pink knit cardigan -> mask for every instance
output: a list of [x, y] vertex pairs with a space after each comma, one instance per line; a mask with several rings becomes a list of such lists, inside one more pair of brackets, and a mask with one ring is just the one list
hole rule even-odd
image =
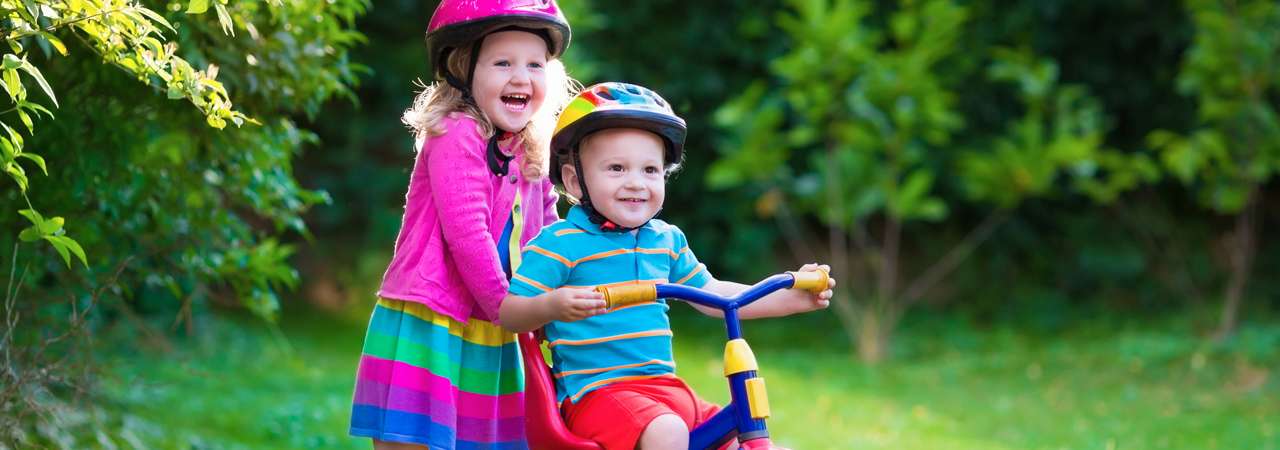
[[524, 153], [517, 151], [508, 175], [499, 178], [489, 170], [485, 156], [487, 141], [480, 133], [474, 118], [454, 113], [443, 122], [446, 132], [426, 139], [417, 155], [410, 179], [402, 225], [396, 241], [394, 255], [387, 269], [378, 293], [379, 297], [423, 303], [433, 310], [465, 323], [471, 317], [497, 322], [498, 306], [508, 290], [508, 282], [502, 270], [496, 245], [512, 210], [515, 196], [520, 194], [524, 227], [520, 240], [521, 247], [545, 226], [557, 220], [556, 204], [557, 195], [548, 179], [526, 180], [520, 175]]

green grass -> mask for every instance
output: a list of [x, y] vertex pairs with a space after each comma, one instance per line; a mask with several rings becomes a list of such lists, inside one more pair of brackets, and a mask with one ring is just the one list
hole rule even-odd
[[141, 442], [152, 448], [236, 449], [241, 448], [356, 448], [357, 443], [346, 436], [354, 367], [359, 354], [363, 330], [356, 325], [321, 316], [293, 317], [282, 324], [283, 335], [250, 318], [225, 318], [205, 324], [209, 328], [200, 339], [177, 343], [178, 350], [166, 355], [147, 353], [118, 354], [110, 359], [110, 375], [103, 382], [111, 402], [101, 406], [124, 416]]
[[[1172, 329], [1130, 329], [1098, 334], [1082, 330], [1050, 339], [1021, 334], [1005, 329], [928, 334], [923, 329], [900, 338], [928, 348], [875, 367], [857, 364], [843, 352], [813, 347], [812, 341], [789, 349], [783, 337], [755, 350], [769, 386], [771, 403], [777, 417], [769, 422], [776, 442], [796, 448], [854, 449], [1280, 449], [1280, 384], [1274, 371], [1280, 358], [1280, 329], [1247, 329], [1241, 340], [1271, 342], [1269, 349], [1257, 354], [1235, 349], [1203, 349], [1199, 340]], [[709, 348], [685, 349], [682, 373], [704, 396], [723, 402], [716, 353]]]
[[[745, 324], [767, 383], [774, 416], [769, 423], [776, 442], [798, 449], [1280, 449], [1280, 327], [1273, 323], [1247, 324], [1238, 338], [1224, 346], [1209, 346], [1174, 322], [1141, 326], [1078, 328], [1050, 336], [1002, 328], [977, 329], [955, 320], [916, 321], [898, 337], [893, 361], [871, 367], [853, 361], [831, 318], [815, 316]], [[315, 315], [293, 315], [281, 325], [282, 337], [256, 321], [230, 318], [208, 322], [203, 337], [176, 343], [178, 350], [163, 355], [144, 350], [110, 351], [103, 359], [108, 367], [97, 424], [110, 431], [95, 441], [127, 448], [368, 448], [368, 442], [346, 437], [353, 374], [364, 324]], [[723, 345], [716, 320], [676, 316], [678, 370], [704, 398], [721, 403], [727, 399], [719, 364]]]

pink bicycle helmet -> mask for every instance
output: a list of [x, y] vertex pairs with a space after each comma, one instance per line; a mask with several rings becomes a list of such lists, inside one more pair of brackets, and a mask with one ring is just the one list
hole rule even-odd
[[447, 74], [445, 61], [450, 51], [465, 45], [471, 45], [487, 34], [506, 28], [521, 29], [539, 34], [547, 41], [549, 50], [553, 57], [558, 57], [567, 49], [571, 36], [570, 26], [554, 0], [442, 0], [433, 14], [427, 29], [426, 40], [432, 64], [438, 77]]
[[[476, 105], [470, 86], [475, 71], [478, 54], [483, 36], [499, 31], [516, 30], [530, 32], [543, 38], [552, 57], [558, 57], [567, 49], [571, 36], [570, 26], [554, 0], [442, 0], [432, 15], [426, 34], [426, 42], [435, 76], [462, 92], [464, 102]], [[494, 133], [488, 145], [488, 160], [490, 169], [496, 176], [506, 176], [510, 158], [502, 154], [498, 147], [498, 141], [503, 137], [504, 133]], [[463, 46], [470, 46], [472, 53], [467, 74], [453, 74], [448, 67], [448, 58], [451, 52]]]

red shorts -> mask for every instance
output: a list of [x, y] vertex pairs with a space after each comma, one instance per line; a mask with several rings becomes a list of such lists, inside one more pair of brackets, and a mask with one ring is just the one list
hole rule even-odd
[[655, 378], [635, 380], [612, 383], [588, 393], [575, 404], [566, 400], [561, 406], [567, 427], [575, 435], [596, 441], [607, 450], [634, 450], [643, 431], [651, 421], [663, 414], [677, 414], [690, 430], [708, 420], [722, 408], [697, 397], [690, 387], [674, 375]]

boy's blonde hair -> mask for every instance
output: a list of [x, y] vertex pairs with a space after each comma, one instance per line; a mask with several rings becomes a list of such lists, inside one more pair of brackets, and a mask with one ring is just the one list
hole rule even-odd
[[[558, 113], [582, 87], [577, 81], [568, 76], [562, 63], [557, 59], [549, 59], [544, 69], [546, 76], [546, 93], [542, 107], [532, 116], [528, 125], [518, 134], [517, 139], [524, 152], [524, 165], [519, 169], [526, 180], [538, 180], [547, 175], [549, 168], [549, 143]], [[413, 106], [402, 115], [402, 122], [410, 127], [415, 136], [415, 149], [421, 149], [423, 141], [430, 136], [437, 136], [445, 133], [441, 123], [451, 113], [460, 112], [472, 117], [478, 124], [479, 132], [487, 141], [498, 130], [476, 105], [464, 101], [462, 92], [446, 82], [438, 80], [422, 90], [416, 97]], [[447, 60], [447, 70], [455, 74], [465, 74], [469, 71], [472, 54], [471, 46], [460, 46], [451, 53]]]

